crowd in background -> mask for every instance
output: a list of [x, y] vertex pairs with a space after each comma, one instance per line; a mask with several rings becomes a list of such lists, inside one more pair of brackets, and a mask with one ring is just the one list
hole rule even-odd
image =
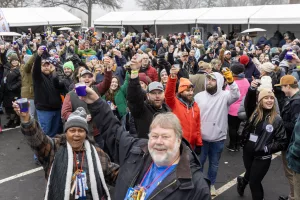
[[[256, 39], [235, 33], [226, 34], [219, 28], [204, 40], [188, 32], [170, 34], [166, 36], [156, 36], [146, 30], [141, 33], [127, 33], [123, 32], [98, 34], [91, 28], [86, 33], [75, 32], [45, 33], [35, 34], [31, 32], [12, 42], [0, 41], [0, 101], [9, 121], [3, 128], [14, 128], [21, 123], [12, 106], [12, 102], [20, 98], [27, 98], [30, 103], [30, 115], [37, 119], [44, 133], [52, 138], [64, 132], [63, 125], [77, 108], [82, 107], [86, 109], [89, 132], [99, 147], [109, 155], [111, 160], [115, 161], [114, 156], [94, 121], [86, 103], [80, 100], [74, 89], [76, 83], [83, 82], [108, 103], [115, 117], [119, 119], [124, 129], [137, 138], [148, 138], [149, 129], [154, 116], [160, 113], [173, 112], [178, 118], [182, 127], [183, 138], [188, 141], [191, 148], [197, 155], [201, 164], [201, 172], [208, 156], [209, 166], [207, 177], [211, 184], [211, 195], [217, 195], [214, 185], [216, 181], [220, 157], [224, 148], [233, 152], [243, 150], [243, 160], [246, 170], [244, 177], [238, 177], [238, 192], [242, 196], [247, 185], [250, 185], [253, 200], [261, 200], [265, 197], [261, 183], [270, 166], [272, 154], [281, 151], [285, 171], [291, 190], [289, 197], [279, 197], [283, 199], [299, 199], [300, 187], [300, 137], [298, 116], [300, 112], [300, 60], [298, 56], [300, 49], [300, 42], [290, 31], [283, 34], [277, 31], [272, 38], [261, 37]], [[36, 164], [40, 164], [41, 160], [35, 155]], [[229, 134], [229, 142], [225, 148], [225, 141]]]

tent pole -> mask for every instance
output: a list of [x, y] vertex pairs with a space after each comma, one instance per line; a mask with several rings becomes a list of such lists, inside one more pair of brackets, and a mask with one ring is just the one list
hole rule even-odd
[[250, 29], [250, 24], [249, 21], [250, 23], [250, 18], [248, 18], [248, 29]]
[[155, 29], [155, 34], [156, 36], [154, 37], [158, 37], [157, 33], [157, 29], [156, 20], [154, 21]]

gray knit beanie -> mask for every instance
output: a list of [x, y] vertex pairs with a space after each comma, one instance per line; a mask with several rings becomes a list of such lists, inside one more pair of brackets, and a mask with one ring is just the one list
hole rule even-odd
[[86, 119], [87, 115], [85, 109], [82, 107], [78, 107], [74, 112], [70, 114], [67, 120], [67, 121], [64, 126], [64, 132], [65, 134], [67, 130], [72, 127], [79, 127], [85, 129], [87, 135], [88, 133], [88, 124]]

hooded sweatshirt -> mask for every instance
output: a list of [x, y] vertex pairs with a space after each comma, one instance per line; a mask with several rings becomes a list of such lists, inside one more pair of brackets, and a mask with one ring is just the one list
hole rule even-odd
[[224, 82], [224, 77], [219, 73], [215, 72], [213, 73], [217, 79], [217, 92], [212, 95], [205, 90], [205, 91], [198, 93], [195, 97], [195, 101], [198, 105], [200, 109], [201, 125], [201, 132], [203, 141], [214, 142], [220, 141], [226, 139], [228, 124], [228, 113], [230, 105], [239, 99], [240, 95], [238, 85], [234, 82], [229, 86], [230, 90], [224, 92], [222, 89]]

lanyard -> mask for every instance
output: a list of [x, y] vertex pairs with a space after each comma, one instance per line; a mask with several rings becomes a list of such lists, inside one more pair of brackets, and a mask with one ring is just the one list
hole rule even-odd
[[83, 170], [81, 169], [83, 169], [84, 155], [84, 150], [82, 154], [82, 159], [80, 169], [80, 171], [78, 167], [79, 163], [79, 161], [80, 160], [76, 159], [76, 154], [74, 151], [74, 161], [76, 165], [76, 171], [74, 172], [80, 172], [78, 171], [83, 172]]
[[[159, 176], [153, 180], [150, 184], [146, 186], [146, 189], [149, 189], [151, 186], [152, 185], [168, 170], [178, 159], [179, 157], [178, 155], [177, 159], [174, 160], [172, 164], [167, 167], [160, 175], [159, 173]], [[142, 185], [145, 179], [153, 165], [153, 162], [152, 162], [143, 178], [140, 185]]]

